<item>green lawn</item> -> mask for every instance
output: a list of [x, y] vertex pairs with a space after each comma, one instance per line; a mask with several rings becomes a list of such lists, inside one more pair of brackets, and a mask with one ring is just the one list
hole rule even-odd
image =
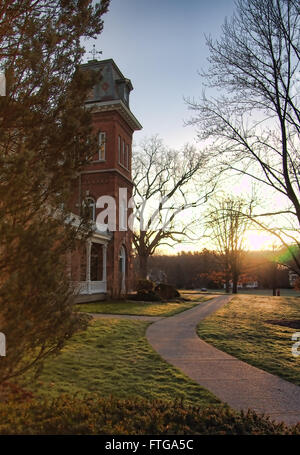
[[291, 339], [292, 334], [300, 331], [295, 329], [278, 325], [274, 325], [266, 322], [267, 320], [300, 319], [300, 300], [296, 297], [274, 297], [239, 295], [215, 313], [201, 322], [198, 326], [198, 335], [204, 340], [218, 348], [250, 364], [277, 375], [300, 386], [300, 357], [293, 357], [291, 350], [293, 343]]
[[[244, 288], [246, 289], [239, 289], [238, 292], [239, 295], [254, 295], [273, 296], [273, 290], [271, 289], [250, 289]], [[201, 295], [205, 294], [208, 295], [213, 294], [218, 295], [222, 295], [226, 294], [224, 289], [209, 289], [205, 292], [201, 292], [196, 290], [186, 290], [180, 291], [181, 295], [183, 293], [185, 293], [189, 298], [191, 294], [196, 294]], [[300, 297], [300, 291], [293, 289], [280, 289], [280, 292], [281, 296], [288, 297]]]
[[191, 297], [191, 301], [173, 302], [139, 302], [124, 300], [126, 301], [103, 301], [95, 303], [79, 304], [75, 306], [81, 311], [89, 313], [116, 314], [138, 315], [149, 316], [171, 316], [191, 308], [198, 304], [195, 302], [203, 302], [214, 297], [212, 296], [198, 295]]
[[29, 388], [39, 396], [54, 397], [61, 393], [77, 393], [81, 395], [90, 392], [96, 392], [105, 397], [113, 396], [121, 399], [140, 398], [169, 400], [182, 399], [188, 404], [209, 405], [221, 404], [219, 400], [213, 395], [163, 360], [152, 348], [145, 337], [145, 333], [148, 323], [140, 321], [128, 320], [108, 319], [93, 321], [87, 330], [76, 335], [69, 341], [59, 356], [47, 361], [37, 384]]
[[220, 295], [220, 294], [213, 292], [207, 291], [209, 292], [185, 291], [180, 291], [181, 296], [190, 300], [194, 302], [202, 302], [211, 299]]

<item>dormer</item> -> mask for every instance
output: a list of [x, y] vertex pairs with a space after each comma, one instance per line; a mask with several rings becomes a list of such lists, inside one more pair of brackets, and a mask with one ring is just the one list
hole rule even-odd
[[123, 79], [116, 80], [117, 88], [119, 96], [119, 98], [125, 102], [125, 103], [129, 108], [129, 96], [132, 89], [133, 91], [133, 88], [130, 80], [125, 78]]

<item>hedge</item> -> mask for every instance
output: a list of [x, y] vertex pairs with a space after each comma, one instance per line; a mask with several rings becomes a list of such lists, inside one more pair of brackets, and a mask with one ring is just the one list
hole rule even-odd
[[121, 434], [126, 435], [137, 434], [174, 435], [185, 434], [190, 435], [199, 434], [208, 435], [229, 434], [244, 435], [253, 434], [257, 435], [274, 434], [300, 434], [300, 424], [290, 427], [272, 422], [268, 417], [260, 416], [252, 411], [238, 413], [226, 407], [212, 407], [206, 408], [194, 406], [186, 406], [180, 401], [168, 402], [158, 400], [154, 401], [140, 400], [120, 400], [112, 397], [108, 398], [102, 398], [93, 394], [83, 397], [62, 395], [58, 398], [50, 400], [44, 400], [28, 397], [24, 400], [4, 402], [0, 403], [0, 434], [47, 434], [79, 435], [86, 434]]

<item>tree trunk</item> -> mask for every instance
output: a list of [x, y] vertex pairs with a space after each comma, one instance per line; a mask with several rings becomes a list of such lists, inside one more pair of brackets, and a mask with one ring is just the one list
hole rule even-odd
[[233, 283], [232, 292], [233, 294], [237, 294], [238, 290], [238, 284], [239, 272], [238, 274], [236, 270], [233, 271], [232, 279]]
[[237, 294], [238, 290], [238, 281], [240, 272], [240, 268], [238, 258], [238, 252], [236, 251], [234, 251], [231, 261], [232, 279], [233, 286], [232, 287], [232, 294]]
[[139, 259], [139, 278], [143, 279], [147, 279], [148, 271], [148, 256], [143, 255], [141, 256], [140, 254]]
[[225, 284], [225, 292], [228, 293], [230, 292], [230, 284], [229, 279], [226, 279]]
[[238, 280], [237, 277], [234, 277], [233, 280], [233, 285], [232, 292], [233, 294], [237, 294], [238, 287], [237, 289]]
[[273, 265], [272, 276], [272, 282], [273, 296], [276, 296], [277, 284], [277, 265], [274, 261]]
[[228, 264], [226, 264], [225, 281], [225, 292], [228, 293], [230, 292], [230, 273]]

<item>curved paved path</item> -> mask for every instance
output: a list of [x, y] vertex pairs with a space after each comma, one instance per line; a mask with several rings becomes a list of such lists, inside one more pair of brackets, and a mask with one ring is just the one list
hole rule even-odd
[[236, 410], [246, 410], [251, 408], [260, 413], [266, 413], [273, 419], [277, 421], [283, 421], [288, 424], [294, 424], [300, 421], [300, 387], [245, 363], [217, 349], [200, 339], [196, 333], [196, 326], [199, 321], [218, 309], [230, 300], [230, 296], [221, 296], [200, 304], [193, 308], [171, 317], [165, 318], [151, 324], [148, 328], [146, 334], [148, 341], [165, 360], [182, 370], [185, 374], [212, 392], [223, 401], [227, 403]]

